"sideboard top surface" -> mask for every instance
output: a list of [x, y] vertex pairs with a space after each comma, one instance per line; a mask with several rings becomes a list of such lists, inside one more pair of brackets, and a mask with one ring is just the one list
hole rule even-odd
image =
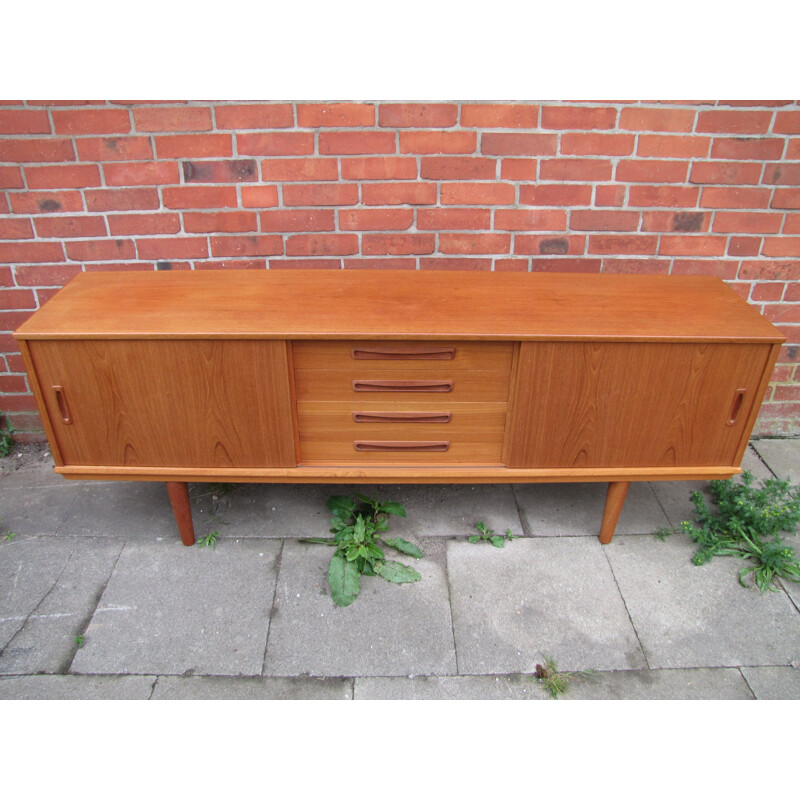
[[707, 276], [678, 276], [344, 270], [267, 270], [263, 271], [213, 271], [81, 273], [16, 331], [18, 339], [87, 338], [252, 338], [413, 339], [697, 341], [782, 342], [782, 334], [718, 278]]

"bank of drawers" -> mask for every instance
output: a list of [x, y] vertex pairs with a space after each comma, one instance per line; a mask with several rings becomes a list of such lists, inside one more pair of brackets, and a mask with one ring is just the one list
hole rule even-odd
[[434, 342], [296, 341], [292, 344], [301, 464], [336, 464], [407, 465], [475, 463], [501, 464], [513, 344], [484, 342]]

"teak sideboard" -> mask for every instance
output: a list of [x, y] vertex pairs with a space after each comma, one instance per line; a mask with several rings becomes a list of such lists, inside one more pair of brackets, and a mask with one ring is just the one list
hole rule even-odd
[[186, 481], [352, 483], [439, 483], [605, 481], [609, 484], [599, 541], [610, 543], [631, 481], [727, 478], [737, 473], [784, 337], [717, 277], [349, 270], [81, 273], [15, 331], [59, 473], [70, 479], [165, 480], [183, 543], [195, 543]]

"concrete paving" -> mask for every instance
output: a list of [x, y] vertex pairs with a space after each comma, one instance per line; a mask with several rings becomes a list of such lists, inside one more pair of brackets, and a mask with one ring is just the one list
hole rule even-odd
[[[719, 558], [702, 567], [692, 566], [693, 542], [680, 533], [659, 541], [651, 531], [692, 518], [690, 490], [707, 491], [705, 482], [633, 483], [613, 543], [601, 547], [597, 538], [606, 484], [404, 486], [254, 485], [190, 486], [197, 536], [219, 531], [215, 549], [181, 545], [163, 484], [66, 481], [52, 472], [52, 460], [19, 448], [0, 464], [0, 699], [380, 699], [550, 700], [534, 670], [549, 657], [570, 674], [564, 699], [800, 699], [800, 584], [786, 581], [765, 596], [737, 584], [738, 559]], [[339, 609], [332, 601], [326, 575], [331, 549], [296, 541], [303, 536], [328, 536], [327, 496], [356, 492], [404, 503], [409, 516], [391, 519], [390, 533], [415, 541], [427, 555], [419, 561], [398, 555], [421, 572], [421, 582], [394, 586], [378, 578], [362, 578], [361, 594], [351, 606]], [[742, 462], [758, 479], [772, 475], [800, 480], [800, 440], [756, 440]], [[466, 541], [479, 520], [499, 533], [521, 535], [501, 548]]]

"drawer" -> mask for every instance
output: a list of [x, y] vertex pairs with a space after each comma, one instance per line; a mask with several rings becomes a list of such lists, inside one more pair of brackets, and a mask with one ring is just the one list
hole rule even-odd
[[368, 367], [353, 367], [348, 370], [294, 369], [297, 401], [353, 401], [380, 400], [387, 404], [419, 402], [422, 397], [427, 405], [433, 404], [436, 408], [456, 402], [507, 402], [510, 372], [503, 370], [485, 370], [413, 369], [409, 368], [392, 370]]
[[463, 441], [433, 436], [422, 437], [415, 431], [416, 439], [397, 439], [386, 437], [371, 439], [356, 439], [345, 441], [329, 441], [316, 439], [300, 442], [300, 465], [344, 466], [370, 464], [377, 466], [387, 466], [484, 465], [501, 466], [502, 442], [485, 442], [470, 440]]
[[385, 370], [401, 370], [416, 366], [423, 367], [430, 365], [450, 371], [469, 369], [510, 371], [514, 343], [506, 342], [473, 342], [465, 341], [449, 342], [403, 341], [296, 341], [292, 343], [295, 369], [337, 369], [348, 370], [362, 364], [368, 367], [379, 367]]

